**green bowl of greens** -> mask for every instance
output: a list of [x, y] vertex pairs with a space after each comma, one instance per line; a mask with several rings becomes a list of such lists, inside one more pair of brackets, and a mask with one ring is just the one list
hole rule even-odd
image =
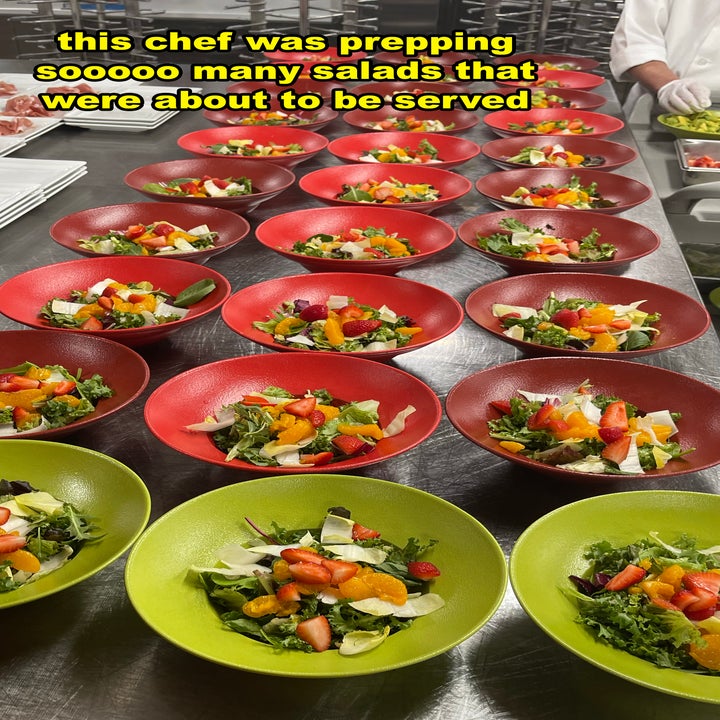
[[[303, 474], [262, 478], [224, 487], [192, 499], [168, 512], [148, 528], [131, 552], [126, 567], [126, 585], [130, 600], [143, 619], [159, 634], [185, 651], [224, 666], [265, 674], [308, 678], [353, 676], [376, 673], [417, 663], [445, 652], [477, 632], [495, 612], [505, 593], [507, 573], [505, 558], [496, 540], [476, 519], [450, 503], [428, 493], [396, 483], [356, 476]], [[273, 532], [273, 522], [286, 529], [319, 528], [329, 508], [340, 506], [349, 509], [355, 522], [381, 532], [382, 539], [402, 547], [409, 538], [438, 542], [421, 557], [439, 567], [441, 574], [429, 583], [432, 591], [444, 599], [444, 606], [427, 615], [415, 618], [410, 627], [399, 630], [374, 649], [355, 655], [340, 655], [336, 649], [308, 653], [297, 649], [280, 649], [227, 629], [190, 566], [213, 567], [217, 550], [228, 543], [247, 543], [259, 536], [245, 518], [266, 532]]]
[[660, 114], [657, 119], [663, 128], [677, 137], [684, 138], [720, 140], [720, 110], [710, 109], [687, 115]]
[[[593, 544], [607, 541], [613, 547], [620, 547], [653, 536], [670, 545], [676, 544], [683, 533], [693, 540], [698, 549], [717, 548], [720, 543], [720, 495], [669, 490], [625, 492], [588, 498], [559, 508], [542, 517], [525, 530], [514, 546], [509, 565], [511, 584], [521, 605], [538, 626], [553, 639], [578, 656], [602, 669], [645, 687], [696, 701], [720, 703], [720, 672], [713, 675], [697, 674], [691, 671], [660, 666], [597, 639], [588, 626], [578, 622], [578, 604], [569, 575], [584, 576], [591, 565], [585, 554]], [[635, 635], [633, 643], [653, 649], [659, 646], [648, 630], [644, 635]], [[672, 563], [683, 559], [667, 551]], [[714, 559], [720, 561], [720, 555], [715, 554]]]
[[5, 592], [0, 592], [0, 609], [19, 605], [51, 595], [85, 580], [118, 559], [132, 544], [146, 526], [150, 511], [150, 498], [148, 490], [139, 476], [128, 467], [108, 456], [89, 449], [47, 441], [18, 439], [0, 444], [0, 464], [1, 478], [9, 482], [28, 482], [35, 490], [47, 492], [56, 499], [70, 504], [97, 528], [91, 533], [96, 539], [84, 543], [73, 557], [62, 566], [31, 582]]

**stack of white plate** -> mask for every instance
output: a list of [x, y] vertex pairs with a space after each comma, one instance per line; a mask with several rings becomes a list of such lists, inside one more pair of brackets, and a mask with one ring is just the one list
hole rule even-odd
[[0, 136], [0, 157], [8, 155], [26, 145], [26, 143], [24, 139], [17, 136]]
[[0, 227], [3, 227], [51, 197], [87, 173], [86, 161], [73, 161], [13, 158], [2, 157], [0, 161], [0, 178], [14, 177], [22, 178], [22, 183], [0, 183]]

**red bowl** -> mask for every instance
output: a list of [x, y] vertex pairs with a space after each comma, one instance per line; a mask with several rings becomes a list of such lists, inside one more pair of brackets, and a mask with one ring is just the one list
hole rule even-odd
[[356, 61], [367, 57], [367, 53], [363, 51], [357, 51], [345, 56], [338, 55], [337, 47], [329, 47], [321, 51], [273, 51], [263, 52], [263, 54], [269, 61], [276, 62], [294, 64], [302, 64], [304, 68], [309, 68], [318, 64], [324, 64], [334, 65], [344, 63], [355, 63]]
[[501, 110], [489, 113], [483, 117], [483, 121], [493, 132], [504, 137], [521, 135], [526, 137], [541, 134], [536, 132], [510, 129], [509, 124], [523, 125], [527, 122], [538, 123], [546, 121], [581, 120], [586, 127], [593, 127], [592, 132], [579, 134], [567, 133], [545, 133], [545, 135], [562, 138], [578, 136], [600, 138], [605, 137], [620, 130], [624, 127], [624, 123], [621, 119], [605, 114], [582, 110], [576, 110], [569, 108], [549, 108], [545, 109], [534, 109], [525, 111], [507, 110]]
[[406, 55], [401, 52], [380, 51], [373, 55], [373, 60], [377, 63], [386, 63], [400, 65], [404, 65], [410, 60], [421, 58], [430, 63], [441, 65], [445, 67], [452, 67], [454, 64], [463, 60], [476, 60], [479, 56], [469, 53], [452, 51], [444, 52], [440, 55], [429, 55], [424, 53], [420, 53], [413, 55]]
[[[531, 96], [541, 91], [549, 95], [557, 96], [567, 103], [566, 107], [573, 109], [588, 110], [595, 110], [606, 104], [608, 98], [600, 94], [572, 88], [533, 88], [531, 92]], [[495, 94], [506, 95], [512, 95], [520, 90], [516, 87], [499, 87], [490, 91]], [[541, 107], [533, 108], [534, 109], [546, 109]]]
[[[501, 364], [472, 374], [455, 385], [448, 394], [445, 407], [448, 418], [461, 434], [484, 449], [527, 470], [547, 474], [570, 481], [622, 483], [625, 479], [643, 479], [654, 480], [693, 473], [717, 465], [720, 461], [720, 445], [714, 441], [720, 431], [720, 391], [710, 386], [676, 372], [638, 362], [596, 358], [548, 357], [527, 359]], [[679, 413], [677, 441], [685, 448], [696, 448], [682, 459], [670, 461], [664, 468], [649, 471], [643, 474], [600, 474], [576, 472], [535, 461], [502, 448], [497, 440], [490, 437], [487, 425], [488, 420], [500, 417], [500, 413], [490, 405], [491, 401], [513, 397], [520, 390], [560, 395], [574, 391], [587, 380], [591, 383], [593, 393], [615, 396], [636, 405], [642, 413], [665, 409]]]
[[421, 121], [440, 121], [446, 126], [453, 124], [451, 129], [441, 130], [442, 134], [456, 135], [466, 131], [478, 124], [479, 118], [477, 114], [469, 111], [461, 110], [435, 111], [399, 111], [388, 108], [374, 110], [351, 110], [344, 114], [343, 120], [351, 126], [364, 131], [394, 131], [392, 127], [388, 128], [373, 128], [374, 124], [390, 119], [403, 119], [411, 117]]
[[604, 199], [618, 203], [611, 207], [593, 208], [593, 212], [607, 214], [616, 214], [636, 206], [648, 200], [652, 195], [652, 189], [643, 183], [625, 176], [593, 169], [558, 169], [550, 168], [534, 169], [507, 170], [491, 173], [477, 180], [475, 185], [477, 190], [492, 203], [503, 208], [516, 208], [529, 207], [503, 200], [501, 196], [508, 196], [520, 186], [529, 188], [550, 184], [557, 188], [567, 184], [572, 176], [578, 177], [582, 186], [587, 186], [594, 182], [597, 183], [597, 191]]
[[600, 63], [594, 58], [569, 54], [551, 53], [522, 52], [508, 56], [496, 58], [495, 62], [499, 64], [518, 64], [526, 60], [531, 60], [540, 66], [538, 71], [543, 72], [552, 68], [541, 67], [543, 63], [547, 63], [555, 65], [567, 65], [572, 67], [562, 68], [558, 68], [558, 70], [565, 71], [585, 71], [592, 70], [599, 67]]
[[[512, 87], [543, 87], [546, 89], [567, 88], [571, 88], [579, 90], [591, 90], [598, 87], [604, 83], [605, 79], [601, 76], [596, 74], [581, 71], [547, 70], [538, 69], [538, 79], [534, 81], [495, 81], [497, 85]], [[547, 86], [549, 80], [551, 85]]]
[[[161, 385], [150, 395], [145, 406], [145, 420], [151, 432], [160, 440], [177, 451], [203, 461], [224, 467], [267, 474], [342, 472], [371, 465], [405, 453], [428, 438], [438, 426], [441, 418], [440, 402], [431, 388], [410, 374], [391, 366], [356, 357], [329, 355], [319, 362], [315, 354], [304, 352], [291, 355], [274, 353], [232, 358], [197, 367], [182, 373]], [[335, 397], [345, 402], [372, 399], [379, 401], [380, 426], [387, 425], [397, 413], [412, 404], [417, 410], [407, 417], [405, 429], [397, 435], [381, 439], [372, 451], [363, 455], [321, 466], [298, 467], [258, 466], [239, 459], [225, 461], [225, 453], [216, 447], [208, 433], [187, 431], [184, 426], [200, 422], [223, 406], [238, 401], [242, 395], [252, 391], [261, 391], [270, 385], [284, 388], [293, 393], [303, 394], [309, 389], [325, 388]]]
[[[502, 340], [510, 343], [533, 355], [563, 355], [609, 357], [624, 359], [652, 354], [688, 343], [702, 336], [710, 326], [710, 317], [704, 306], [689, 296], [661, 285], [623, 276], [590, 274], [574, 272], [557, 275], [547, 273], [533, 274], [504, 278], [479, 287], [468, 296], [465, 306], [467, 314], [475, 323]], [[540, 308], [552, 292], [558, 299], [581, 298], [603, 302], [610, 305], [635, 303], [640, 300], [646, 300], [639, 308], [647, 313], [660, 313], [661, 319], [652, 326], [660, 331], [653, 344], [643, 349], [621, 351], [613, 353], [550, 347], [514, 339], [505, 335], [499, 319], [492, 314], [493, 303], [536, 308]]]
[[224, 306], [222, 312], [223, 319], [230, 329], [244, 337], [273, 350], [294, 352], [306, 352], [275, 343], [271, 335], [252, 326], [254, 321], [264, 321], [285, 302], [306, 298], [311, 304], [325, 303], [330, 295], [347, 295], [357, 302], [379, 308], [386, 305], [399, 315], [407, 315], [422, 328], [422, 332], [414, 336], [410, 343], [400, 348], [366, 352], [312, 352], [313, 356], [323, 358], [336, 354], [359, 356], [374, 360], [388, 360], [393, 357], [431, 344], [451, 334], [462, 323], [463, 313], [461, 305], [451, 296], [432, 286], [394, 276], [354, 273], [322, 273], [280, 277], [247, 287], [233, 294]]
[[[566, 272], [590, 272], [603, 273], [649, 255], [660, 247], [660, 237], [645, 225], [616, 216], [581, 210], [535, 209], [513, 209], [478, 215], [462, 223], [458, 229], [458, 237], [465, 245], [513, 273]], [[598, 243], [611, 242], [616, 246], [617, 250], [613, 259], [598, 262], [564, 263], [539, 262], [521, 258], [508, 257], [482, 249], [477, 244], [476, 236], [488, 236], [505, 230], [498, 223], [505, 218], [514, 218], [533, 228], [549, 227], [558, 236], [578, 239], [587, 235], [595, 228], [599, 233]]]
[[[165, 161], [142, 166], [131, 171], [124, 177], [125, 184], [152, 199], [167, 202], [187, 203], [239, 212], [250, 212], [264, 202], [278, 195], [292, 185], [296, 176], [289, 170], [276, 164], [252, 160], [213, 157]], [[235, 177], [249, 177], [257, 191], [249, 195], [211, 198], [182, 196], [171, 196], [144, 190], [144, 185], [148, 183], [168, 181], [180, 178], [198, 178], [207, 175], [218, 178]]]
[[[162, 339], [219, 308], [230, 295], [231, 287], [227, 279], [218, 272], [198, 264], [172, 259], [157, 262], [153, 257], [104, 257], [85, 258], [38, 267], [16, 275], [0, 285], [0, 313], [17, 322], [30, 327], [47, 330], [50, 326], [39, 316], [40, 310], [51, 298], [67, 298], [73, 290], [83, 290], [108, 277], [122, 283], [148, 281], [155, 287], [175, 295], [192, 284], [206, 278], [214, 280], [217, 287], [201, 300], [190, 307], [190, 311], [183, 319], [150, 326], [94, 331], [91, 335], [116, 341], [129, 346], [139, 346]], [[65, 328], [52, 328], [53, 332], [81, 337], [87, 335], [87, 331]]]
[[97, 257], [104, 254], [81, 248], [76, 241], [95, 235], [104, 235], [113, 230], [124, 230], [131, 225], [156, 223], [161, 220], [185, 229], [191, 229], [204, 223], [213, 231], [218, 233], [214, 247], [187, 253], [174, 253], [170, 255], [157, 254], [150, 257], [172, 258], [204, 263], [211, 257], [231, 248], [245, 238], [251, 229], [246, 219], [236, 213], [212, 207], [205, 207], [188, 203], [139, 202], [92, 208], [67, 215], [54, 223], [48, 232], [55, 242], [79, 254], [91, 257]]
[[[328, 207], [299, 210], [274, 216], [258, 225], [255, 232], [258, 241], [275, 252], [300, 264], [312, 272], [355, 272], [385, 274], [394, 274], [400, 270], [428, 259], [451, 245], [455, 237], [455, 229], [448, 224], [429, 215], [400, 209], [369, 206], [363, 207]], [[310, 257], [293, 252], [292, 248], [295, 242], [306, 240], [319, 233], [334, 235], [350, 229], [368, 227], [382, 228], [387, 232], [407, 239], [419, 252], [414, 255], [402, 257], [367, 259], [347, 259]]]
[[26, 438], [39, 439], [53, 438], [81, 430], [104, 419], [125, 407], [138, 398], [148, 384], [150, 373], [148, 365], [140, 355], [124, 345], [99, 337], [89, 335], [73, 336], [52, 330], [9, 330], [0, 332], [0, 368], [11, 368], [28, 361], [40, 366], [60, 365], [74, 375], [82, 369], [82, 378], [89, 378], [96, 374], [100, 375], [106, 385], [112, 389], [113, 395], [98, 402], [94, 412], [67, 426], [12, 435], [1, 435], [2, 439]]
[[[324, 127], [337, 117], [339, 113], [328, 106], [324, 105], [315, 110], [303, 110], [293, 111], [292, 114], [298, 116], [304, 120], [302, 124], [290, 126], [305, 130], [318, 130]], [[218, 110], [205, 110], [202, 115], [209, 121], [218, 126], [264, 127], [260, 125], [244, 125], [243, 121], [254, 111]], [[280, 125], [274, 125], [271, 127], [280, 127]]]
[[[477, 143], [453, 136], [435, 133], [397, 132], [360, 133], [340, 137], [330, 142], [327, 148], [329, 152], [345, 162], [351, 163], [366, 162], [360, 157], [369, 150], [387, 147], [391, 144], [403, 148], [409, 148], [416, 151], [420, 142], [424, 139], [438, 150], [439, 161], [428, 163], [406, 163], [407, 166], [416, 166], [450, 169], [468, 161], [480, 154], [480, 147]], [[372, 166], [378, 163], [367, 162]], [[392, 163], [396, 167], [401, 163]]]
[[243, 81], [231, 84], [227, 88], [227, 93], [250, 94], [261, 89], [265, 90], [270, 94], [271, 98], [275, 98], [285, 90], [290, 89], [299, 94], [317, 93], [327, 101], [332, 97], [332, 91], [336, 89], [346, 89], [346, 86], [339, 82], [314, 80], [308, 77], [301, 76], [289, 86], [281, 86], [265, 81]]
[[538, 167], [526, 164], [509, 162], [508, 158], [513, 157], [526, 147], [534, 147], [541, 149], [548, 145], [561, 145], [565, 150], [576, 154], [601, 156], [605, 159], [603, 164], [594, 166], [590, 169], [605, 171], [611, 171], [623, 166], [634, 160], [638, 157], [638, 153], [632, 148], [623, 144], [597, 138], [593, 136], [531, 136], [523, 135], [519, 136], [498, 138], [483, 145], [482, 153], [498, 166], [504, 169], [525, 168]]
[[[326, 204], [357, 207], [373, 206], [383, 208], [396, 208], [426, 213], [433, 212], [455, 201], [467, 194], [472, 188], [472, 181], [452, 171], [423, 166], [402, 166], [386, 164], [374, 164], [360, 163], [327, 167], [309, 173], [300, 179], [299, 184], [301, 189]], [[396, 204], [367, 203], [341, 200], [336, 197], [341, 191], [344, 184], [353, 186], [371, 179], [381, 182], [394, 179], [406, 184], [417, 183], [428, 183], [438, 190], [440, 195], [437, 200], [425, 202], [411, 202]]]
[[[316, 133], [298, 128], [281, 126], [242, 126], [238, 127], [216, 127], [190, 132], [178, 138], [177, 143], [181, 148], [196, 156], [232, 160], [241, 159], [256, 162], [269, 162], [289, 169], [315, 156], [328, 146], [328, 139]], [[271, 144], [282, 145], [295, 143], [301, 145], [304, 150], [300, 153], [266, 156], [221, 155], [210, 151], [207, 146], [239, 139], [248, 140], [265, 145]]]
[[420, 81], [409, 83], [406, 81], [375, 81], [360, 84], [352, 88], [352, 93], [356, 95], [373, 94], [381, 96], [389, 104], [392, 100], [392, 96], [396, 93], [411, 93], [415, 95], [426, 93], [439, 94], [458, 93], [458, 85], [456, 82], [432, 81]]

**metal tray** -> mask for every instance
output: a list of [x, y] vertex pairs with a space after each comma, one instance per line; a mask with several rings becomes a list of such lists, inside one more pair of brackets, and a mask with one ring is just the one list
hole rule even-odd
[[720, 180], [720, 168], [702, 168], [688, 166], [688, 157], [707, 155], [720, 162], [720, 140], [708, 140], [681, 138], [677, 138], [674, 142], [677, 158], [682, 171], [682, 182], [687, 185]]

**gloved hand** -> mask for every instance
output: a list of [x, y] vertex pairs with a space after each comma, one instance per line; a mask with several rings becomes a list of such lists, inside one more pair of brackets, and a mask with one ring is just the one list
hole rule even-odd
[[700, 83], [689, 79], [675, 79], [662, 86], [657, 92], [657, 98], [660, 105], [667, 111], [671, 113], [685, 115], [703, 110], [711, 105], [709, 89]]

